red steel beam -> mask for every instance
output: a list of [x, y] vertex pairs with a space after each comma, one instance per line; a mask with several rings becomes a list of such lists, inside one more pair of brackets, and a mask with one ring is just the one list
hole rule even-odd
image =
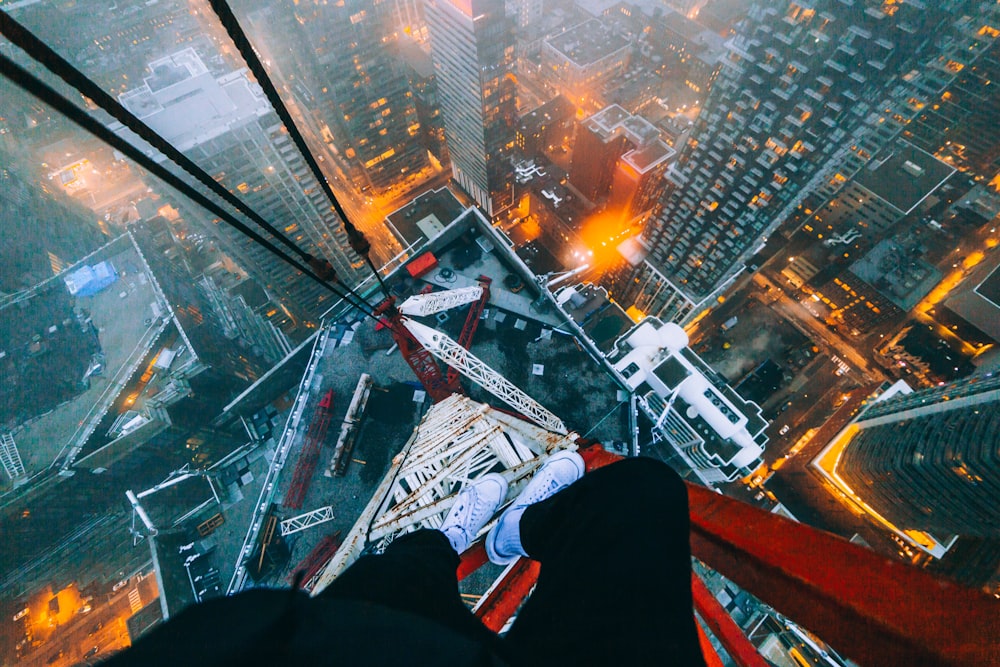
[[[796, 623], [813, 632], [845, 656], [864, 665], [993, 665], [1000, 654], [1000, 604], [985, 594], [933, 576], [910, 565], [888, 559], [838, 537], [760, 509], [688, 483], [692, 554]], [[747, 639], [708, 591], [697, 578], [693, 579], [693, 591], [700, 614], [729, 653], [741, 665], [762, 665]], [[524, 559], [481, 607], [481, 617], [499, 630], [517, 609], [537, 579], [538, 563]], [[621, 458], [596, 446], [580, 450], [589, 471], [607, 465]], [[480, 544], [465, 554], [459, 571], [466, 573], [483, 561]]]
[[394, 342], [398, 345], [401, 354], [427, 393], [434, 402], [440, 402], [454, 393], [447, 386], [445, 377], [437, 361], [413, 336], [402, 323], [393, 297], [389, 297], [374, 308], [374, 313], [389, 329]]
[[[464, 324], [457, 341], [464, 348], [469, 349], [479, 323], [480, 317], [490, 296], [490, 285], [493, 281], [485, 276], [480, 276], [479, 281], [482, 291], [480, 298], [471, 305]], [[460, 392], [461, 388], [459, 384], [460, 374], [458, 370], [449, 365], [446, 376], [446, 384], [452, 391]]]
[[1000, 604], [982, 592], [941, 579], [905, 563], [892, 561], [846, 540], [699, 487], [689, 484], [692, 554], [796, 623], [815, 633], [845, 656], [864, 665], [993, 665], [1000, 654]]
[[303, 446], [296, 464], [292, 480], [283, 502], [284, 507], [300, 510], [313, 476], [327, 432], [330, 421], [333, 396], [333, 389], [327, 392], [315, 411], [314, 416], [306, 435]]
[[486, 627], [495, 632], [499, 632], [515, 613], [536, 583], [541, 566], [539, 562], [526, 558], [520, 558], [501, 581], [480, 605], [477, 611], [477, 615]]
[[484, 540], [478, 540], [461, 555], [461, 561], [456, 573], [458, 581], [465, 579], [468, 575], [477, 570], [488, 561], [488, 557], [484, 545]]
[[695, 625], [698, 636], [700, 647], [707, 667], [725, 667], [725, 664], [718, 654], [700, 622], [696, 622]]
[[[688, 483], [693, 555], [798, 624], [813, 632], [845, 656], [866, 665], [967, 665], [994, 664], [1000, 652], [1000, 604], [986, 594], [933, 576], [906, 563], [894, 561], [838, 537]], [[596, 446], [581, 450], [589, 472], [621, 458]]]
[[[692, 592], [694, 607], [705, 624], [724, 647], [735, 663], [741, 667], [768, 667], [768, 663], [761, 657], [756, 648], [698, 576], [692, 573]], [[702, 627], [698, 624], [700, 633]], [[707, 654], [703, 646], [703, 653]], [[714, 648], [710, 651], [714, 654]]]

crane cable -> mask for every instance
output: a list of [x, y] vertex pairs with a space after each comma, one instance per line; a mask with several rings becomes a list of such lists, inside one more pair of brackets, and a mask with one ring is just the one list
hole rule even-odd
[[[0, 9], [0, 32], [37, 62], [88, 98], [228, 203], [247, 216], [298, 255], [308, 266], [304, 266], [265, 238], [206, 198], [118, 135], [109, 130], [53, 89], [2, 54], [3, 75], [24, 90], [60, 111], [76, 124], [126, 155], [303, 273], [323, 285], [354, 308], [372, 318], [371, 306], [351, 288], [341, 282], [328, 261], [318, 259], [299, 247], [272, 225], [129, 111], [5, 12]], [[340, 285], [346, 294], [333, 287], [330, 282]]]
[[351, 222], [311, 152], [248, 38], [231, 9], [225, 0], [209, 0], [210, 5], [232, 40], [274, 109], [284, 124], [291, 138], [299, 150], [342, 222], [352, 249], [360, 256], [364, 258], [378, 282], [384, 294], [388, 296], [385, 285], [380, 274], [370, 258], [370, 244], [364, 236]]
[[131, 159], [144, 168], [265, 248], [340, 297], [369, 317], [379, 321], [369, 310], [360, 307], [349, 300], [333, 286], [273, 243], [251, 228], [179, 177], [159, 164], [133, 145], [107, 128], [42, 81], [3, 54], [0, 54], [0, 74], [26, 92], [52, 107], [80, 127]]

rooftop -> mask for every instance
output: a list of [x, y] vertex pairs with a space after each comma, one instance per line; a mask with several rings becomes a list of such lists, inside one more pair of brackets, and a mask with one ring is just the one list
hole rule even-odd
[[387, 220], [394, 234], [405, 249], [411, 246], [418, 247], [432, 239], [447, 225], [458, 217], [464, 208], [446, 186], [422, 194], [406, 205], [389, 214]]
[[[119, 98], [123, 105], [179, 150], [183, 152], [239, 127], [248, 122], [272, 110], [259, 86], [250, 80], [246, 70], [236, 70], [218, 78], [209, 73], [194, 51], [190, 48], [149, 64], [155, 73], [141, 86], [123, 93]], [[132, 143], [147, 150], [145, 143], [128, 130], [116, 123], [113, 128]], [[178, 112], [178, 105], [182, 105], [183, 113]]]
[[[995, 308], [1000, 308], [1000, 266], [996, 266], [992, 271], [988, 277], [984, 280], [975, 288], [975, 292], [989, 301]], [[1000, 261], [1000, 256], [994, 259]], [[995, 260], [992, 264], [998, 264]]]
[[700, 24], [675, 11], [669, 11], [660, 19], [664, 26], [681, 37], [693, 41], [705, 30]]
[[880, 153], [862, 170], [855, 177], [855, 181], [905, 214], [910, 212], [925, 198], [936, 189], [953, 173], [955, 169], [931, 155], [905, 142], [897, 142]]
[[880, 242], [860, 260], [851, 265], [850, 272], [874, 287], [903, 311], [909, 311], [943, 278], [940, 271], [920, 258], [919, 251], [910, 243], [902, 243], [896, 239], [888, 239]]
[[519, 123], [522, 128], [531, 128], [542, 127], [554, 121], [560, 121], [573, 118], [575, 110], [571, 103], [567, 99], [561, 95], [557, 95], [556, 97], [543, 104], [521, 117]]
[[641, 174], [657, 166], [670, 159], [675, 155], [676, 151], [661, 140], [657, 139], [643, 147], [630, 151], [622, 156], [622, 160], [634, 168]]
[[680, 327], [647, 317], [620, 337], [608, 360], [639, 399], [640, 404], [663, 438], [670, 443], [705, 484], [732, 480], [757, 466], [768, 438], [764, 432], [767, 424], [758, 405], [741, 397], [726, 381], [687, 347], [687, 335]]
[[589, 129], [605, 137], [621, 134], [627, 137], [630, 142], [637, 146], [643, 146], [658, 139], [660, 135], [659, 130], [651, 123], [640, 116], [631, 114], [619, 105], [615, 104], [605, 108], [588, 118], [585, 122]]
[[628, 47], [628, 43], [625, 38], [613, 32], [599, 20], [591, 19], [546, 40], [547, 44], [560, 53], [576, 66], [583, 67], [594, 64]]
[[604, 354], [610, 353], [619, 337], [633, 325], [632, 321], [621, 307], [609, 298], [607, 290], [587, 283], [562, 290], [558, 299], [562, 307], [595, 343]]

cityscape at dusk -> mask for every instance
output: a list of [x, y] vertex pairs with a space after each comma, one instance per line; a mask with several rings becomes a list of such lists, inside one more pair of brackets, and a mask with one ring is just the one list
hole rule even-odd
[[[691, 490], [695, 608], [708, 664], [803, 666], [964, 662], [1000, 635], [1000, 179], [1000, 2], [982, 0], [0, 0], [0, 230], [0, 636], [0, 665], [97, 665], [191, 605], [256, 588], [300, 587], [316, 596], [356, 559], [417, 528], [439, 528], [460, 483], [494, 471], [517, 489], [556, 451], [581, 450], [589, 468], [606, 457], [653, 457], [674, 468]], [[948, 586], [938, 602], [994, 619], [920, 633], [921, 595]], [[505, 571], [489, 565], [459, 583], [464, 601], [485, 620]], [[884, 576], [888, 605], [830, 581]]]

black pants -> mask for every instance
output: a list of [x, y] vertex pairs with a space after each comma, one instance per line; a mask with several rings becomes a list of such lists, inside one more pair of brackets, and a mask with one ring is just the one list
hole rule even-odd
[[487, 630], [460, 600], [455, 573], [460, 559], [441, 532], [423, 529], [395, 540], [382, 555], [361, 557], [322, 594], [326, 596], [370, 602], [422, 616], [483, 642], [495, 644], [498, 652], [518, 664], [703, 665], [693, 618], [687, 494], [681, 479], [666, 465], [651, 459], [627, 459], [593, 472], [552, 497], [525, 510], [521, 520], [521, 539], [527, 553], [542, 564], [538, 584], [503, 640]]

